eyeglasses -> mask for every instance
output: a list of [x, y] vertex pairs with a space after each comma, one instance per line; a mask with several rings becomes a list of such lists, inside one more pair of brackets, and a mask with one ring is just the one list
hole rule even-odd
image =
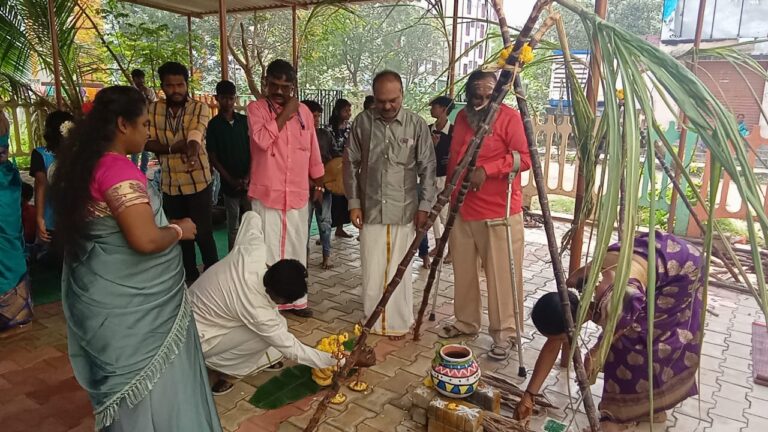
[[273, 89], [278, 90], [282, 93], [288, 93], [292, 92], [294, 88], [294, 84], [280, 84], [270, 79], [267, 80], [267, 85]]

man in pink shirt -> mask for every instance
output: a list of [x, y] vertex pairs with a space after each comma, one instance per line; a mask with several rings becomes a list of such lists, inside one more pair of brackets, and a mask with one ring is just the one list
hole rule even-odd
[[[276, 59], [268, 65], [266, 74], [267, 96], [248, 105], [248, 119], [252, 162], [248, 195], [252, 202], [252, 209], [260, 215], [267, 252], [267, 267], [282, 259], [294, 259], [303, 263], [307, 262], [307, 253], [309, 205], [308, 182], [312, 185], [312, 200], [321, 202], [324, 190], [322, 183], [324, 172], [312, 112], [295, 97], [295, 69], [286, 60]], [[290, 310], [300, 316], [308, 317], [312, 315], [308, 308], [307, 295], [294, 302], [278, 306], [282, 310]]]

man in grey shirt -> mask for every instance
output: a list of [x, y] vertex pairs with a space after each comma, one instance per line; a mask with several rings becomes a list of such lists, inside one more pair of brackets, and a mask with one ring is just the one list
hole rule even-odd
[[[386, 286], [394, 275], [415, 236], [415, 229], [425, 223], [436, 197], [435, 170], [436, 161], [429, 127], [419, 115], [402, 108], [403, 96], [402, 80], [395, 71], [382, 71], [373, 79], [374, 107], [359, 114], [352, 125], [348, 147], [344, 156], [344, 181], [352, 223], [360, 230], [364, 312], [368, 317], [372, 314]], [[406, 271], [401, 286], [391, 298], [384, 312], [373, 328], [373, 332], [399, 340], [409, 333], [413, 320], [412, 274]]]

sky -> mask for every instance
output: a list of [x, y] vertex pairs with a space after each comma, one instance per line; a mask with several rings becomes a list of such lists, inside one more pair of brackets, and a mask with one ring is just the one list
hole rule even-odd
[[507, 19], [509, 25], [515, 27], [519, 27], [523, 25], [529, 16], [533, 6], [536, 0], [504, 0], [504, 9]]

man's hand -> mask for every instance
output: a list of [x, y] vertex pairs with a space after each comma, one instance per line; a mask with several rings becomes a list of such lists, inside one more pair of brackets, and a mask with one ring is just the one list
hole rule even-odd
[[282, 114], [283, 114], [289, 118], [294, 114], [298, 112], [299, 106], [299, 100], [295, 97], [291, 97], [287, 99], [287, 100], [283, 108]]
[[318, 203], [316, 204], [321, 204], [323, 200], [323, 197], [324, 191], [313, 188], [313, 199], [312, 197], [313, 202]]
[[357, 228], [360, 229], [364, 228], [363, 227], [363, 214], [362, 209], [353, 209], [349, 211], [351, 223]]
[[534, 402], [533, 396], [530, 392], [525, 392], [516, 407], [513, 418], [518, 421], [523, 421], [529, 418], [533, 412]]
[[429, 216], [429, 212], [418, 210], [414, 216], [414, 224], [418, 230], [419, 229], [422, 228], [425, 224]]
[[481, 167], [476, 167], [473, 171], [470, 176], [470, 191], [477, 191], [481, 188], [485, 181], [487, 177], [485, 170]]
[[194, 140], [188, 140], [183, 152], [181, 155], [182, 161], [187, 164], [190, 170], [196, 169], [201, 165], [199, 158], [199, 152], [201, 145], [198, 141]]
[[42, 218], [38, 218], [37, 221], [37, 234], [40, 239], [46, 242], [50, 242], [51, 241], [51, 237], [46, 227], [45, 220]]

